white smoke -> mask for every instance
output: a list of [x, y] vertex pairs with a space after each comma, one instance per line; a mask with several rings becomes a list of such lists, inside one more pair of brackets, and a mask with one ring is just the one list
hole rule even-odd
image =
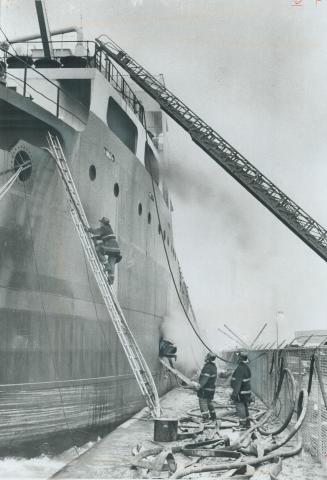
[[143, 4], [143, 0], [130, 0], [133, 7], [142, 6]]
[[163, 338], [172, 342], [177, 346], [177, 355], [176, 368], [190, 378], [194, 377], [198, 372], [199, 368], [202, 366], [204, 357], [206, 352], [205, 348], [195, 334], [185, 315], [179, 302], [176, 296], [176, 300], [172, 301], [169, 314], [165, 318], [161, 326], [161, 330]]

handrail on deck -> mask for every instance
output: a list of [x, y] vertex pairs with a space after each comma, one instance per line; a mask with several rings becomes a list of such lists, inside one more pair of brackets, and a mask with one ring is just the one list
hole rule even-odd
[[[59, 117], [60, 110], [65, 111], [70, 114], [76, 118], [86, 126], [86, 122], [72, 111], [60, 105], [60, 93], [64, 94], [85, 109], [86, 107], [82, 102], [74, 97], [68, 92], [55, 83], [37, 69], [35, 69], [25, 61], [22, 58], [9, 52], [0, 44], [0, 49], [4, 54], [4, 60], [5, 62], [8, 56], [15, 57], [18, 61], [22, 63], [22, 69], [24, 69], [24, 75], [22, 79], [13, 74], [7, 70], [6, 74], [17, 81], [21, 82], [23, 85], [23, 96], [26, 97], [27, 95], [27, 87], [38, 93], [40, 95], [56, 105], [56, 117], [60, 118]], [[31, 69], [50, 84], [56, 88], [57, 92], [55, 101], [29, 84], [27, 81], [27, 73], [28, 69]]]
[[[86, 59], [86, 68], [96, 68], [108, 81], [113, 87], [117, 91], [139, 119], [144, 128], [146, 128], [145, 117], [145, 113], [143, 105], [118, 69], [107, 54], [93, 41], [70, 41], [65, 40], [61, 41], [54, 41], [48, 42], [54, 46], [58, 46], [57, 50], [62, 50], [68, 44], [75, 46], [83, 46], [86, 54], [79, 57]], [[71, 97], [74, 101], [78, 102], [85, 107], [80, 101], [74, 98], [67, 92], [49, 79], [37, 69], [33, 69], [33, 65], [28, 65], [24, 60], [19, 58], [20, 55], [29, 55], [31, 45], [39, 44], [42, 45], [42, 41], [22, 42], [26, 48], [25, 52], [19, 55], [10, 53], [1, 45], [0, 48], [4, 53], [4, 61], [9, 56], [18, 58], [22, 63], [22, 67], [25, 70], [23, 84], [23, 96], [26, 96], [26, 86], [29, 86], [26, 81], [27, 75], [27, 69], [30, 68], [52, 84], [58, 88], [57, 103], [56, 113], [58, 118], [60, 108], [64, 108], [59, 105], [60, 95], [60, 91]], [[53, 60], [60, 60], [62, 57], [54, 55]]]

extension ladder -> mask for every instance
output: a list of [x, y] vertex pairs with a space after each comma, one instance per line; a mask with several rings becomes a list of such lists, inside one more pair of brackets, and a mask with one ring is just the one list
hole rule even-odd
[[110, 38], [104, 34], [95, 40], [102, 53], [113, 59], [129, 74], [133, 81], [151, 96], [170, 117], [189, 133], [193, 141], [217, 163], [244, 187], [294, 233], [322, 258], [327, 262], [327, 230], [317, 222], [290, 198], [284, 193], [242, 155], [186, 105], [170, 91], [149, 72], [139, 64]]
[[50, 152], [56, 163], [66, 190], [69, 200], [70, 208], [70, 212], [84, 251], [89, 263], [102, 296], [108, 312], [130, 365], [134, 374], [143, 396], [153, 416], [160, 417], [160, 406], [159, 399], [155, 383], [150, 370], [145, 360], [127, 323], [112, 286], [108, 282], [103, 266], [98, 257], [92, 240], [88, 231], [89, 224], [65, 157], [59, 138], [55, 134], [48, 132], [47, 138]]

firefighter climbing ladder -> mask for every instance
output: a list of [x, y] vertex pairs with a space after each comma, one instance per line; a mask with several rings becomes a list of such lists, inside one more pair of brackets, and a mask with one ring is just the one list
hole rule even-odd
[[70, 212], [85, 253], [91, 268], [109, 314], [138, 384], [149, 408], [153, 416], [160, 417], [160, 405], [157, 390], [149, 368], [129, 328], [113, 289], [108, 281], [102, 265], [95, 250], [93, 242], [88, 232], [89, 224], [71, 174], [60, 142], [57, 136], [48, 132], [47, 140], [50, 148], [50, 152], [54, 159], [58, 168], [68, 196], [70, 205]]
[[279, 219], [303, 241], [327, 262], [327, 231], [294, 202], [248, 161], [234, 148], [163, 85], [108, 37], [103, 35], [96, 40], [97, 48], [109, 57], [113, 58], [130, 76], [133, 80], [153, 98], [157, 101], [163, 110], [189, 133], [196, 144], [209, 155]]

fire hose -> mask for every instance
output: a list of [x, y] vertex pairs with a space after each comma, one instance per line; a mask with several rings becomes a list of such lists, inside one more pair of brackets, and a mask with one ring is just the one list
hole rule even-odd
[[294, 394], [295, 392], [295, 381], [293, 376], [291, 372], [288, 368], [284, 368], [281, 372], [279, 380], [273, 402], [272, 409], [276, 404], [277, 400], [280, 394], [284, 379], [286, 375], [287, 375], [291, 383], [292, 389], [292, 393], [290, 401], [290, 406], [289, 411], [282, 425], [274, 430], [266, 430], [261, 427], [258, 428], [258, 430], [261, 434], [265, 436], [272, 435], [276, 435], [282, 432], [287, 427], [291, 420], [294, 412], [296, 402]]
[[[209, 442], [200, 442], [197, 444], [193, 444], [181, 446], [175, 446], [168, 450], [160, 447], [143, 451], [132, 458], [131, 462], [133, 466], [140, 468], [161, 470], [165, 461], [167, 462], [166, 469], [169, 469], [171, 473], [175, 472], [171, 478], [182, 478], [188, 475], [206, 472], [236, 469], [243, 467], [246, 465], [256, 466], [282, 458], [287, 458], [298, 454], [302, 448], [302, 444], [299, 444], [291, 450], [279, 452], [277, 454], [271, 453], [283, 446], [292, 439], [299, 430], [303, 423], [307, 412], [308, 402], [308, 392], [304, 388], [299, 392], [297, 407], [298, 418], [296, 423], [287, 436], [281, 441], [264, 449], [263, 455], [258, 458], [250, 459], [228, 463], [222, 463], [215, 465], [211, 465], [189, 466], [182, 469], [178, 469], [172, 453], [182, 453], [188, 456], [230, 458], [239, 459], [242, 453], [246, 453], [244, 450], [237, 452], [233, 445], [227, 448], [213, 449], [211, 450], [204, 448]], [[248, 430], [237, 442], [238, 446], [244, 441], [249, 432]], [[160, 455], [157, 459], [153, 461], [145, 460], [148, 456]], [[260, 424], [267, 420], [265, 415], [261, 420]], [[249, 430], [254, 431], [258, 426], [254, 426]]]
[[315, 364], [315, 369], [317, 374], [318, 380], [319, 383], [322, 396], [326, 410], [327, 410], [327, 398], [323, 380], [321, 372], [321, 370], [320, 359], [318, 355], [315, 359], [316, 363]]
[[[277, 461], [281, 462], [280, 458], [287, 458], [299, 453], [303, 447], [301, 443], [294, 448], [276, 453], [274, 451], [281, 448], [293, 438], [302, 426], [307, 412], [308, 404], [308, 393], [306, 389], [302, 389], [299, 394], [297, 401], [297, 411], [298, 417], [296, 423], [284, 439], [261, 450], [261, 455], [259, 448], [257, 451], [258, 458], [246, 458], [240, 459], [242, 454], [253, 455], [253, 449], [247, 450], [242, 445], [250, 437], [252, 432], [259, 429], [268, 419], [272, 412], [272, 407], [263, 415], [258, 423], [253, 426], [242, 435], [237, 442], [229, 446], [222, 438], [214, 440], [198, 442], [186, 445], [176, 446], [166, 449], [162, 447], [147, 450], [140, 452], [132, 458], [131, 462], [134, 467], [142, 468], [159, 471], [165, 470], [169, 470], [172, 475], [170, 478], [182, 478], [188, 475], [206, 472], [230, 470], [242, 468], [243, 469], [248, 465], [254, 467], [266, 462]], [[195, 466], [193, 462], [178, 469], [173, 453], [183, 454], [189, 457], [195, 457], [202, 458], [211, 457], [228, 458], [233, 460], [228, 462], [216, 464], [199, 465]], [[291, 374], [288, 369], [284, 369], [277, 387], [277, 394], [274, 401], [276, 401], [280, 392], [284, 377], [288, 375], [292, 378]], [[153, 460], [147, 460], [151, 456], [158, 456]], [[294, 385], [292, 380], [293, 391], [291, 396], [294, 396]], [[221, 445], [225, 442], [225, 448]], [[294, 408], [291, 409], [293, 414]]]
[[269, 453], [283, 446], [290, 441], [299, 430], [302, 425], [307, 413], [308, 403], [308, 392], [303, 388], [299, 393], [297, 405], [297, 411], [298, 417], [297, 421], [290, 431], [283, 440], [279, 442], [264, 449], [264, 454]]
[[295, 447], [291, 450], [287, 450], [274, 454], [265, 455], [259, 458], [249, 459], [245, 461], [241, 461], [230, 463], [211, 464], [196, 466], [192, 466], [181, 470], [177, 469], [175, 473], [169, 478], [174, 479], [182, 478], [188, 475], [193, 474], [208, 472], [228, 470], [241, 468], [245, 465], [257, 466], [263, 464], [261, 463], [270, 462], [279, 458], [288, 458], [298, 454], [302, 448], [302, 442]]

